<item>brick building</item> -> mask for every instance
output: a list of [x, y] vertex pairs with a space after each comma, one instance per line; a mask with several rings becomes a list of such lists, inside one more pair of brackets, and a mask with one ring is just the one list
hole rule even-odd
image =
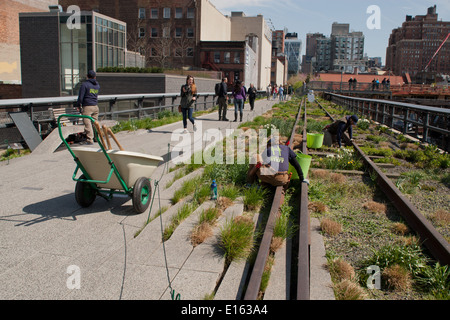
[[414, 83], [428, 83], [435, 82], [440, 75], [450, 75], [450, 39], [445, 43], [432, 61], [433, 56], [446, 38], [450, 31], [450, 22], [446, 21], [439, 21], [436, 6], [428, 8], [427, 15], [406, 16], [406, 20], [401, 27], [393, 30], [389, 40], [389, 45], [386, 52], [386, 69], [393, 71], [394, 74], [401, 75], [408, 73]]
[[19, 13], [24, 12], [48, 11], [48, 6], [57, 3], [57, 0], [9, 0], [0, 2], [0, 81], [19, 84], [21, 81], [20, 44], [19, 33]]
[[64, 10], [71, 5], [78, 5], [82, 11], [96, 11], [110, 17], [123, 21], [127, 24], [127, 50], [140, 53], [147, 57], [147, 65], [177, 68], [187, 65], [194, 65], [194, 53], [198, 46], [197, 19], [197, 13], [198, 7], [195, 0], [165, 0], [153, 1], [147, 0], [127, 1], [105, 0], [59, 0]]

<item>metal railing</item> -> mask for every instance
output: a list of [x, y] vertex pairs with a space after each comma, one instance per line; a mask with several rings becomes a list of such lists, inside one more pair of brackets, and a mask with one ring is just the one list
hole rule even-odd
[[449, 152], [450, 128], [450, 109], [434, 107], [424, 106], [387, 100], [371, 99], [351, 97], [327, 92], [325, 95], [328, 99], [337, 104], [348, 108], [353, 112], [365, 118], [370, 119], [397, 130], [405, 134], [411, 135], [421, 140], [422, 142], [434, 144]]

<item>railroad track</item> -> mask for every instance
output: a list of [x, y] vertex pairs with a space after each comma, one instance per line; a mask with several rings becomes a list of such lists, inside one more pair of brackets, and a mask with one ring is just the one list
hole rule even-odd
[[[420, 243], [425, 246], [433, 257], [443, 265], [450, 265], [450, 245], [445, 239], [408, 199], [398, 189], [375, 163], [344, 133], [344, 140], [353, 147], [366, 166], [366, 171], [376, 175], [376, 182], [410, 227], [420, 238]], [[295, 288], [292, 298], [299, 300], [310, 300], [310, 217], [308, 209], [308, 183], [302, 182], [300, 190], [298, 220], [299, 225], [296, 244], [293, 254], [292, 260], [297, 262], [297, 267], [295, 273], [297, 277], [294, 281]], [[247, 289], [243, 300], [256, 300], [258, 296], [264, 269], [268, 258], [275, 220], [279, 209], [284, 200], [283, 187], [277, 187], [272, 201], [270, 213], [258, 251], [256, 259], [250, 275]], [[301, 103], [289, 142], [290, 148], [303, 110], [303, 126], [302, 154], [308, 154], [306, 137], [307, 119], [306, 101], [304, 97]], [[333, 116], [318, 102], [319, 106], [330, 119], [334, 121]]]

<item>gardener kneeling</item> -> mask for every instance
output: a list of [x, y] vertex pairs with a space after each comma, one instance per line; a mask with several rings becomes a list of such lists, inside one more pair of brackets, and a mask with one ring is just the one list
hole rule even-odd
[[262, 156], [259, 154], [256, 155], [256, 164], [250, 164], [250, 165], [247, 175], [247, 181], [252, 184], [258, 178], [264, 183], [274, 186], [287, 186], [290, 180], [289, 167], [289, 163], [293, 166], [297, 172], [300, 180], [309, 183], [309, 181], [304, 179], [304, 176], [300, 165], [297, 160], [296, 155], [288, 146], [279, 144], [277, 138], [270, 138], [267, 143], [267, 147]]

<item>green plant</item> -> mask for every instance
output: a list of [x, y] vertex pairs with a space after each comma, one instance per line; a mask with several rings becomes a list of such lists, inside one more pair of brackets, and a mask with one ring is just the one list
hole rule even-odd
[[246, 258], [253, 248], [254, 242], [254, 225], [251, 218], [239, 216], [231, 220], [228, 220], [222, 229], [220, 235], [219, 246], [224, 250], [225, 258], [228, 263], [232, 261]]
[[243, 194], [244, 198], [243, 202], [246, 209], [251, 211], [256, 209], [262, 206], [267, 196], [268, 191], [264, 188], [259, 186], [260, 185], [252, 185], [249, 187], [244, 189]]
[[434, 267], [429, 265], [425, 268], [421, 269], [417, 276], [416, 280], [418, 284], [424, 291], [429, 292], [435, 299], [450, 300], [450, 269], [448, 265], [441, 266], [438, 262]]
[[176, 215], [171, 219], [171, 223], [164, 229], [163, 234], [163, 241], [167, 241], [172, 235], [175, 230], [181, 222], [185, 220], [195, 209], [194, 205], [190, 203], [186, 203], [178, 210]]

